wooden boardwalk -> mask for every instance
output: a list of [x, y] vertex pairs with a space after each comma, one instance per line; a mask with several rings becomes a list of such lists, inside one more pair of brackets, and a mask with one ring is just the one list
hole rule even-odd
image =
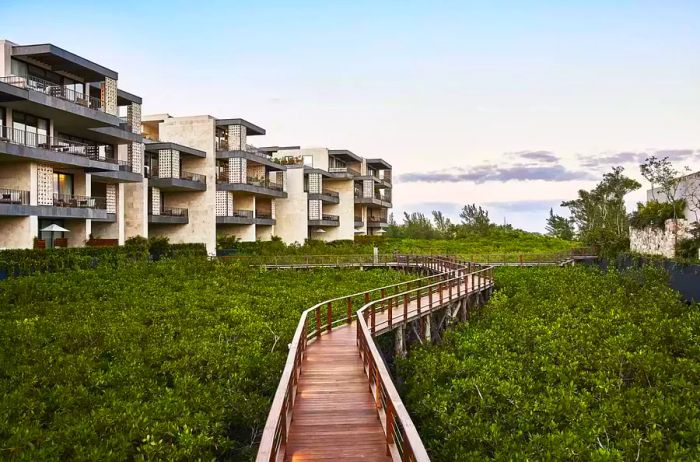
[[357, 345], [357, 322], [337, 328], [310, 344], [305, 352], [289, 434], [284, 461], [392, 461], [387, 454], [386, 438], [364, 370]]
[[[396, 262], [380, 262], [382, 266], [407, 268], [433, 274], [409, 281], [324, 301], [303, 312], [290, 347], [290, 352], [262, 436], [257, 458], [257, 462], [306, 461], [386, 461], [429, 462], [429, 457], [392, 381], [391, 376], [374, 341], [374, 337], [402, 326], [411, 328], [412, 335], [421, 341], [428, 340], [451, 323], [468, 319], [470, 307], [482, 302], [493, 286], [493, 268], [443, 258], [410, 256]], [[397, 334], [395, 348], [404, 350], [409, 336], [408, 329], [401, 329]], [[355, 315], [352, 309], [361, 307]]]
[[[387, 444], [387, 438], [377, 408], [370, 381], [367, 375], [357, 342], [357, 320], [348, 325], [344, 325], [322, 335], [307, 347], [302, 364], [284, 461], [391, 461]], [[392, 325], [396, 325], [425, 316], [433, 309], [439, 308], [449, 301], [451, 293], [453, 301], [475, 286], [475, 281], [468, 275], [466, 280], [456, 284], [442, 286], [442, 297], [437, 285], [430, 296], [427, 290], [421, 298], [420, 310], [417, 299], [407, 300], [406, 306], [398, 305], [391, 310]], [[388, 329], [389, 312], [388, 308], [375, 313], [375, 324], [377, 331]]]

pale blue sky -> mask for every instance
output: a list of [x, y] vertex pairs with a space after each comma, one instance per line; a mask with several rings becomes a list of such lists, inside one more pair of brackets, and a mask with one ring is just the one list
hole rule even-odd
[[[407, 181], [397, 181], [394, 194], [396, 210], [429, 210], [437, 204], [450, 213], [469, 201], [488, 205], [495, 219], [541, 231], [549, 206], [574, 196], [578, 188], [592, 186], [610, 161], [624, 160], [629, 172], [637, 175], [640, 154], [671, 150], [681, 162], [697, 168], [700, 145], [700, 1], [529, 1], [435, 2], [400, 1], [304, 2], [124, 1], [107, 3], [90, 1], [2, 1], [1, 35], [22, 44], [50, 42], [120, 72], [120, 87], [143, 97], [145, 113], [168, 112], [174, 115], [210, 114], [222, 117], [243, 117], [268, 129], [268, 136], [250, 140], [255, 144], [292, 144], [350, 149], [361, 155], [386, 158]], [[522, 155], [534, 151], [550, 151], [551, 157]]]

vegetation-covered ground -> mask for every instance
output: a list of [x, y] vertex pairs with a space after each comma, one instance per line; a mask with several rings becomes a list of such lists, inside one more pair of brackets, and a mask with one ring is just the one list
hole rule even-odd
[[663, 274], [648, 269], [621, 274], [577, 267], [540, 269], [504, 269], [497, 272], [498, 291], [482, 313], [467, 324], [448, 331], [442, 345], [415, 349], [399, 366], [400, 375], [405, 379], [405, 402], [434, 461], [505, 460], [700, 460], [700, 310], [679, 301], [677, 293], [667, 288]]
[[472, 255], [487, 254], [523, 254], [564, 252], [581, 244], [544, 235], [499, 227], [495, 227], [485, 234], [475, 232], [468, 236], [451, 239], [433, 239], [377, 237], [358, 237], [354, 241], [339, 241], [328, 243], [310, 240], [304, 245], [286, 245], [280, 241], [256, 242], [234, 242], [224, 239], [219, 241], [219, 248], [233, 250], [232, 254], [249, 255], [270, 255], [293, 254], [299, 255], [316, 254], [371, 254], [375, 245], [384, 253], [400, 252], [405, 253], [439, 253], [464, 256], [469, 259]]
[[145, 263], [124, 264], [117, 269], [102, 267], [0, 281], [0, 460], [128, 460], [133, 459], [200, 460], [249, 460], [255, 452], [253, 442], [259, 437], [287, 355], [287, 347], [302, 310], [324, 299], [399, 281], [408, 276], [392, 271], [319, 270], [311, 272], [260, 272], [254, 269], [195, 258]]

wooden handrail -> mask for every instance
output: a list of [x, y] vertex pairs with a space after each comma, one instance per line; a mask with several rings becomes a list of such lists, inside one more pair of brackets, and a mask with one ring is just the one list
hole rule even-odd
[[[420, 288], [426, 281], [439, 280], [443, 275], [439, 273], [403, 282], [364, 291], [323, 301], [307, 309], [302, 313], [289, 348], [289, 354], [265, 424], [256, 460], [260, 462], [268, 462], [277, 461], [284, 452], [279, 450], [285, 447], [291, 411], [293, 407], [296, 388], [296, 382], [301, 372], [301, 363], [303, 359], [303, 353], [309, 341], [319, 336], [324, 331], [331, 331], [333, 325], [339, 321], [333, 322], [332, 309], [335, 302], [346, 301], [351, 307], [352, 299], [363, 296], [365, 304], [370, 303], [373, 295], [385, 293], [390, 289], [396, 289], [391, 297], [395, 297], [397, 292], [405, 293], [397, 289], [402, 286], [409, 288], [413, 285]], [[435, 262], [438, 258], [430, 256], [396, 255], [394, 263], [399, 267], [408, 269], [423, 266], [430, 262]], [[311, 312], [315, 313], [315, 330], [307, 333], [307, 320]], [[321, 308], [325, 305], [327, 310], [326, 324], [321, 323]], [[344, 323], [353, 321], [348, 316], [358, 317], [348, 309], [347, 316], [340, 319]]]

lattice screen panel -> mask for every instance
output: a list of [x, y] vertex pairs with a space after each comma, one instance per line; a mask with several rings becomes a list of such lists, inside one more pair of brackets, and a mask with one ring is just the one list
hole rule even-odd
[[53, 171], [52, 167], [48, 165], [40, 164], [37, 169], [37, 205], [53, 205]]
[[160, 188], [152, 188], [152, 215], [160, 215], [161, 207], [161, 193], [159, 189]]
[[132, 166], [132, 172], [137, 173], [143, 173], [144, 151], [144, 145], [141, 143], [132, 143], [128, 145], [128, 159]]
[[101, 98], [104, 110], [107, 114], [118, 115], [117, 98], [117, 80], [105, 77], [105, 81], [101, 87]]
[[106, 184], [106, 209], [107, 213], [117, 213], [117, 195], [118, 193], [116, 184]]
[[309, 219], [314, 220], [320, 220], [321, 218], [321, 201], [319, 200], [310, 200], [309, 203]]

